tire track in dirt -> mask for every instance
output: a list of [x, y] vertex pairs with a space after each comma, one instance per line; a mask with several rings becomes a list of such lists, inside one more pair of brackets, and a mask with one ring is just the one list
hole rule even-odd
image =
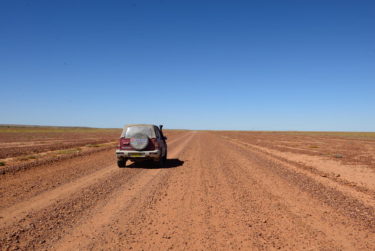
[[0, 198], [0, 210], [33, 197], [62, 185], [68, 183], [85, 176], [90, 175], [108, 165], [108, 159], [114, 159], [113, 148], [112, 150], [108, 150], [91, 155], [75, 157], [74, 159], [58, 161], [52, 164], [40, 166], [30, 169], [24, 170], [19, 172], [0, 175], [0, 191], [2, 195]]
[[60, 186], [50, 191], [47, 191], [36, 196], [30, 199], [16, 204], [1, 211], [1, 215], [7, 216], [0, 219], [0, 224], [4, 226], [26, 216], [30, 211], [37, 211], [49, 206], [59, 200], [69, 197], [71, 193], [89, 186], [96, 182], [100, 182], [102, 178], [103, 179], [107, 179], [112, 174], [113, 176], [114, 165], [112, 164], [91, 174], [78, 179]]
[[88, 187], [86, 187], [69, 196], [69, 198], [58, 200], [51, 205], [38, 211], [32, 211], [25, 215], [25, 217], [15, 221], [11, 225], [0, 230], [0, 236], [4, 237], [0, 241], [6, 246], [15, 247], [23, 249], [30, 249], [41, 248], [50, 242], [60, 239], [66, 228], [73, 226], [84, 213], [87, 210], [99, 203], [103, 203], [110, 194], [119, 187], [122, 182], [127, 182], [142, 170], [131, 170], [127, 172], [118, 172], [117, 174], [104, 179], [102, 183], [96, 183]]
[[299, 186], [302, 190], [307, 192], [324, 203], [333, 207], [338, 211], [350, 218], [353, 218], [360, 225], [364, 225], [371, 229], [375, 232], [375, 213], [374, 209], [375, 203], [374, 198], [365, 194], [360, 193], [355, 189], [350, 190], [349, 187], [343, 187], [338, 184], [332, 184], [330, 180], [323, 179], [319, 176], [315, 176], [310, 173], [300, 169], [292, 164], [288, 161], [283, 161], [279, 158], [255, 149], [247, 147], [243, 145], [238, 145], [238, 143], [226, 140], [226, 142], [239, 146], [241, 150], [250, 152], [253, 156], [257, 156], [261, 158], [264, 163], [270, 163], [267, 165], [277, 167], [272, 169], [275, 172], [284, 177], [289, 177], [290, 181]]
[[373, 189], [364, 186], [356, 182], [351, 181], [343, 178], [339, 175], [320, 170], [318, 168], [292, 160], [286, 157], [281, 156], [283, 153], [278, 150], [263, 147], [236, 139], [225, 136], [221, 136], [225, 139], [233, 143], [241, 145], [248, 148], [252, 148], [253, 151], [260, 152], [280, 161], [284, 162], [286, 164], [292, 165], [296, 168], [300, 169], [300, 171], [305, 171], [304, 173], [307, 175], [314, 175], [317, 177], [324, 177], [325, 180], [330, 180], [331, 184], [335, 184], [335, 187], [340, 187], [344, 192], [344, 190], [353, 192], [357, 192], [357, 194], [362, 194], [362, 198], [375, 198], [375, 192]]
[[[295, 222], [306, 230], [295, 232], [301, 233], [310, 232], [312, 236], [320, 236], [321, 241], [326, 239], [326, 243], [319, 248], [326, 248], [332, 244], [331, 248], [364, 250], [365, 249], [370, 250], [375, 247], [374, 239], [369, 238], [372, 234], [373, 228], [367, 224], [353, 220], [347, 214], [341, 215], [336, 207], [332, 207], [332, 203], [322, 202], [321, 197], [325, 197], [328, 192], [310, 181], [295, 175], [288, 170], [284, 172], [278, 170], [289, 168], [276, 163], [270, 162], [270, 160], [256, 152], [252, 152], [251, 149], [245, 149], [232, 146], [227, 142], [222, 144], [228, 146], [228, 153], [226, 167], [230, 170], [240, 170], [239, 177], [244, 177], [244, 183], [252, 181], [257, 184], [257, 187], [264, 187], [260, 189], [270, 194], [262, 196], [264, 198], [269, 198], [278, 203], [274, 206], [275, 212], [282, 212], [278, 218], [291, 218], [287, 222]], [[316, 189], [312, 195], [306, 188], [311, 188]], [[351, 204], [350, 206], [357, 210], [356, 204]], [[279, 222], [284, 228], [286, 223]], [[237, 165], [239, 168], [234, 168], [233, 165]], [[336, 202], [336, 197], [331, 199]], [[267, 209], [273, 207], [268, 205]], [[312, 238], [306, 238], [307, 241]]]

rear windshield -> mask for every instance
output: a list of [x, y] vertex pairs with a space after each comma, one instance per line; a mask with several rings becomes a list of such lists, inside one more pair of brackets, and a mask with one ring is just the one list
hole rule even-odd
[[135, 134], [142, 133], [140, 134], [146, 135], [150, 138], [152, 138], [152, 134], [153, 135], [150, 127], [142, 126], [138, 126], [134, 127], [129, 127], [125, 129], [127, 131], [123, 132], [122, 137], [128, 138], [132, 138]]

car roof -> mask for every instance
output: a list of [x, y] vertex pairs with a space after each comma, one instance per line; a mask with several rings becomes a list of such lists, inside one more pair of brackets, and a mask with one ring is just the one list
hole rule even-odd
[[123, 127], [125, 128], [137, 126], [148, 127], [152, 127], [156, 126], [157, 127], [156, 125], [150, 124], [128, 124]]
[[121, 137], [125, 137], [124, 136], [126, 132], [127, 128], [132, 127], [138, 127], [136, 126], [143, 127], [147, 127], [151, 129], [151, 136], [154, 137], [155, 137], [155, 131], [154, 127], [155, 127], [159, 128], [155, 125], [149, 124], [128, 124], [124, 126], [123, 129], [121, 136]]

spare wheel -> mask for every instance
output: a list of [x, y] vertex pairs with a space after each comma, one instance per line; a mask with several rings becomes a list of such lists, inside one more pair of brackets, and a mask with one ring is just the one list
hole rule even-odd
[[149, 143], [149, 139], [147, 135], [141, 133], [137, 133], [132, 136], [130, 140], [130, 144], [134, 149], [138, 150], [142, 150], [146, 148]]

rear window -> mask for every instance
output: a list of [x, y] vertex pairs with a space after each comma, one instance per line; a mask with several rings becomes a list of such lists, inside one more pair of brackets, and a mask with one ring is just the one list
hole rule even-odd
[[125, 132], [124, 132], [122, 136], [126, 138], [131, 138], [136, 134], [140, 133], [146, 135], [150, 138], [152, 138], [152, 134], [153, 135], [150, 127], [142, 126], [138, 126], [134, 127], [128, 127]]

